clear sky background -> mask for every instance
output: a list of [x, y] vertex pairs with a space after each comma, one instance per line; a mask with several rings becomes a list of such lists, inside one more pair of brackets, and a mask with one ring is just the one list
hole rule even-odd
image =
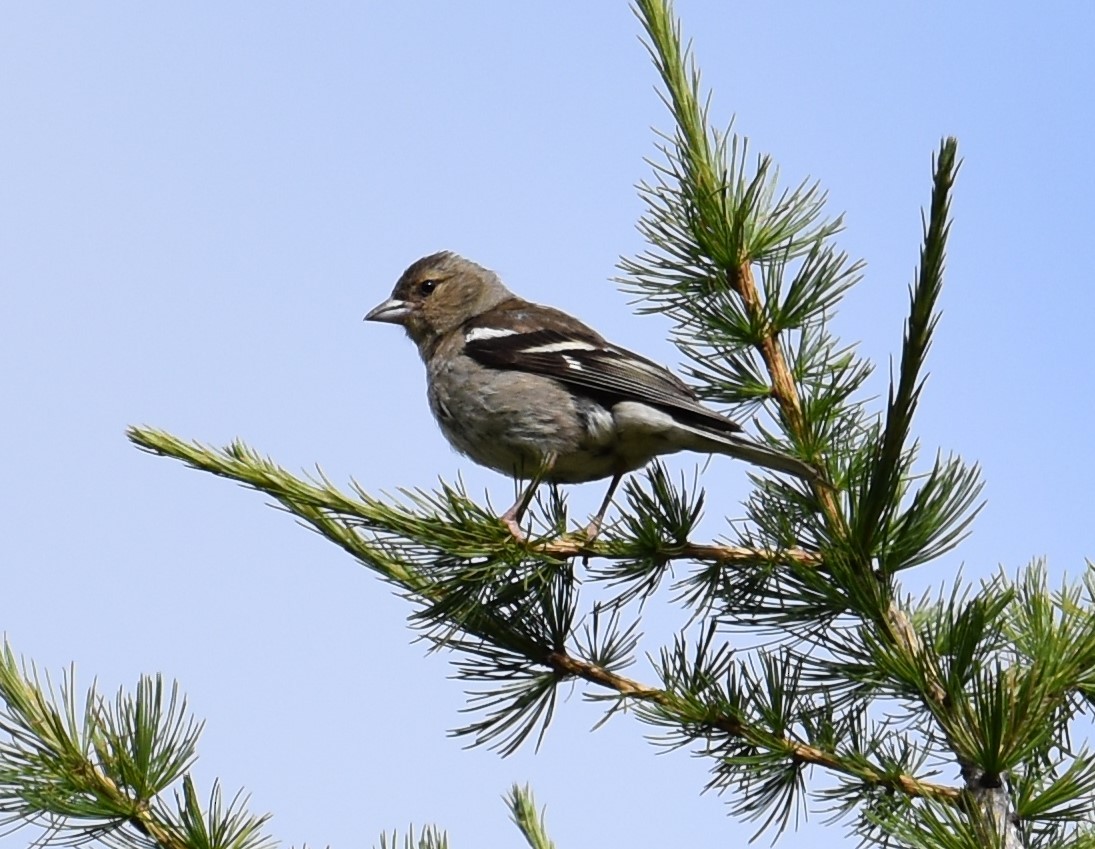
[[[148, 672], [177, 679], [206, 726], [195, 776], [204, 794], [217, 776], [230, 792], [244, 786], [283, 845], [373, 846], [380, 831], [437, 822], [457, 847], [521, 845], [499, 798], [513, 781], [532, 783], [558, 846], [737, 845], [748, 836], [715, 795], [700, 796], [708, 765], [681, 752], [659, 755], [627, 715], [590, 734], [599, 713], [574, 688], [539, 754], [528, 748], [507, 760], [448, 737], [464, 699], [444, 657], [425, 657], [404, 624], [408, 605], [338, 550], [265, 505], [261, 496], [131, 448], [123, 428], [141, 422], [218, 445], [238, 436], [293, 470], [319, 465], [334, 479], [389, 492], [463, 475], [471, 491], [508, 504], [511, 484], [451, 452], [427, 412], [422, 364], [399, 330], [360, 322], [414, 258], [452, 248], [498, 271], [519, 294], [575, 312], [619, 343], [677, 365], [661, 319], [635, 316], [611, 280], [618, 257], [641, 251], [635, 184], [649, 175], [655, 128], [671, 128], [626, 2], [582, 3], [7, 3], [0, 28], [0, 442], [0, 626], [16, 650], [55, 674], [74, 662], [79, 680], [111, 692]], [[910, 591], [947, 585], [959, 568], [973, 580], [1047, 556], [1053, 576], [1077, 575], [1092, 554], [1092, 353], [1095, 6], [1087, 2], [739, 3], [680, 0], [677, 8], [714, 94], [712, 114], [776, 157], [788, 184], [813, 176], [830, 191], [831, 213], [847, 212], [842, 247], [869, 267], [837, 318], [840, 333], [880, 366], [872, 390], [883, 394], [889, 359], [897, 352], [939, 137], [957, 135], [965, 162], [957, 185], [942, 317], [916, 433], [928, 453], [953, 450], [984, 467], [987, 506], [960, 550], [906, 578]], [[743, 467], [720, 457], [706, 471], [709, 534], [718, 534], [748, 491]], [[820, 846], [853, 845], [815, 814], [804, 828]], [[598, 483], [572, 492], [572, 511], [593, 510], [603, 491]], [[680, 611], [652, 607], [649, 631], [673, 627]], [[27, 833], [0, 838], [2, 849], [27, 845]]]

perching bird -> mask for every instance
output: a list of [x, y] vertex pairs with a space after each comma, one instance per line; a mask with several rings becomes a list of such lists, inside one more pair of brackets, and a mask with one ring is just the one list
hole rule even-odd
[[519, 524], [539, 481], [573, 484], [611, 477], [609, 490], [586, 532], [595, 537], [621, 478], [657, 456], [685, 450], [723, 454], [816, 482], [820, 473], [801, 460], [746, 438], [738, 424], [700, 404], [694, 392], [664, 367], [609, 342], [579, 320], [559, 310], [525, 301], [508, 290], [495, 273], [451, 252], [439, 252], [415, 261], [398, 280], [391, 297], [368, 312], [365, 320], [401, 324], [416, 345], [427, 369], [429, 406], [449, 444], [478, 463], [519, 479], [530, 479], [530, 484], [501, 519], [517, 539], [526, 537]]

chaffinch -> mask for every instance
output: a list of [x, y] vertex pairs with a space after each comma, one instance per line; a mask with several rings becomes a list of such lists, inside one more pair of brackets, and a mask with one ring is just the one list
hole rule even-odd
[[574, 483], [611, 478], [608, 492], [586, 532], [595, 537], [621, 478], [657, 456], [685, 450], [722, 454], [817, 482], [819, 472], [801, 460], [747, 438], [738, 424], [700, 404], [694, 392], [664, 367], [609, 342], [579, 320], [559, 310], [525, 301], [508, 290], [495, 273], [451, 252], [439, 252], [415, 261], [400, 277], [389, 299], [369, 311], [364, 320], [401, 324], [418, 349], [427, 369], [429, 406], [449, 444], [478, 463], [530, 483], [501, 519], [517, 539], [526, 537], [519, 524], [539, 482]]

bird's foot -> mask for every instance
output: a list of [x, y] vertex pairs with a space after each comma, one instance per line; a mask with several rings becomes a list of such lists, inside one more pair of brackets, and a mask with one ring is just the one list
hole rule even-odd
[[521, 527], [517, 519], [514, 511], [509, 511], [500, 517], [500, 520], [516, 541], [522, 543], [527, 543], [530, 538], [528, 531]]
[[582, 537], [584, 537], [585, 541], [590, 543], [594, 541], [601, 532], [603, 524], [603, 516], [595, 516], [583, 530], [579, 532]]

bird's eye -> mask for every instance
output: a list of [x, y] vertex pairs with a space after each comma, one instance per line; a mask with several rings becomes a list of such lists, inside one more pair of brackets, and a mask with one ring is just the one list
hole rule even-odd
[[424, 297], [430, 295], [436, 288], [440, 281], [433, 279], [428, 279], [420, 282], [417, 284], [418, 294]]

